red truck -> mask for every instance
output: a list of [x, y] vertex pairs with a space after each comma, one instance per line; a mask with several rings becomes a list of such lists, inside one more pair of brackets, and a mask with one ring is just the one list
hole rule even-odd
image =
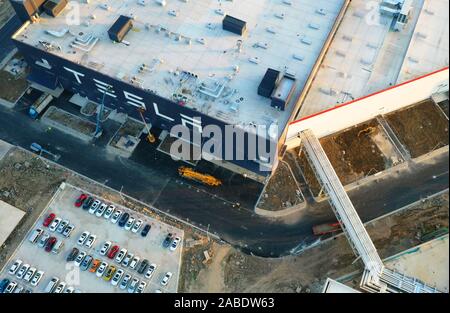
[[330, 223], [318, 225], [313, 227], [313, 231], [314, 235], [318, 236], [325, 235], [331, 233], [336, 232], [341, 230], [341, 226], [339, 222], [334, 222], [336, 223]]

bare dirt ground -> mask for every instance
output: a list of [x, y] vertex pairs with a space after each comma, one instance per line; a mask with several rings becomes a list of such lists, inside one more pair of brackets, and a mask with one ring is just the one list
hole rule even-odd
[[6, 71], [0, 70], [0, 92], [1, 98], [14, 103], [23, 93], [28, 87], [28, 82], [26, 81], [26, 77], [28, 73], [23, 74], [18, 77], [14, 77], [13, 75]]
[[139, 137], [144, 127], [144, 124], [131, 119], [127, 119], [126, 121], [119, 130], [111, 142], [111, 144], [115, 146], [119, 141], [121, 137], [126, 136], [137, 137], [135, 138]]
[[[362, 270], [362, 265], [358, 263], [351, 265], [355, 258], [345, 236], [342, 235], [311, 249], [298, 256], [287, 257], [282, 259], [266, 259], [245, 255], [238, 251], [227, 246], [213, 246], [215, 255], [211, 264], [205, 266], [198, 274], [196, 279], [190, 276], [190, 281], [184, 285], [185, 291], [198, 292], [303, 292], [321, 292], [322, 286], [327, 277], [338, 278], [353, 272]], [[367, 229], [383, 259], [417, 245], [421, 243], [418, 234], [425, 229], [433, 229], [448, 226], [449, 212], [448, 192], [430, 201], [419, 204], [389, 216], [368, 224]]]
[[83, 134], [90, 135], [94, 133], [96, 129], [96, 125], [93, 123], [59, 109], [55, 107], [50, 107], [46, 116], [47, 118]]
[[438, 107], [434, 104], [432, 100], [427, 100], [400, 111], [398, 111], [386, 116], [386, 119], [393, 129], [399, 138], [406, 146], [410, 152], [412, 157], [415, 158], [428, 153], [449, 144], [449, 126], [448, 121]]
[[282, 210], [288, 208], [298, 205], [304, 201], [303, 197], [301, 195], [299, 187], [287, 164], [280, 163], [274, 175], [270, 179], [262, 195], [261, 199], [257, 205], [257, 207], [263, 210], [274, 211]]
[[8, 0], [0, 0], [0, 27], [1, 27], [10, 19], [14, 12], [14, 11]]

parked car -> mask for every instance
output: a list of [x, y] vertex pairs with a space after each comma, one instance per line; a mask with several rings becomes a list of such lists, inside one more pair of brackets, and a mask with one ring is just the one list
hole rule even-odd
[[59, 278], [55, 277], [53, 277], [47, 285], [45, 289], [44, 288], [44, 292], [49, 293], [51, 293], [56, 287], [59, 281]]
[[87, 240], [90, 235], [90, 232], [86, 231], [84, 232], [80, 235], [80, 236], [78, 240], [78, 244], [80, 245], [84, 245], [84, 244]]
[[63, 293], [68, 294], [74, 293], [75, 292], [75, 288], [71, 286], [67, 288], [66, 288]]
[[108, 266], [108, 263], [104, 262], [102, 262], [96, 272], [96, 276], [98, 277], [102, 277], [104, 274]]
[[50, 225], [56, 217], [57, 216], [53, 213], [50, 213], [45, 219], [43, 223], [44, 228], [45, 227], [49, 227]]
[[116, 210], [113, 214], [111, 218], [110, 217], [110, 221], [114, 224], [116, 224], [119, 220], [122, 214], [122, 211], [120, 210]]
[[171, 233], [169, 233], [165, 238], [162, 245], [163, 245], [164, 248], [169, 248], [169, 246], [170, 246], [172, 242], [173, 234]]
[[64, 246], [64, 241], [60, 240], [56, 242], [51, 251], [52, 253], [57, 254], [59, 253]]
[[34, 287], [38, 286], [39, 283], [44, 275], [44, 271], [37, 271], [36, 273], [31, 280], [30, 284]]
[[108, 207], [108, 205], [104, 203], [102, 203], [98, 208], [95, 213], [95, 214], [97, 217], [101, 217], [105, 212]]
[[143, 223], [144, 222], [140, 219], [138, 219], [134, 224], [132, 228], [131, 227], [131, 231], [134, 233], [137, 233], [141, 227]]
[[17, 286], [17, 283], [13, 281], [11, 281], [7, 286], [4, 291], [4, 293], [13, 293]]
[[146, 259], [144, 259], [140, 264], [137, 271], [139, 274], [143, 274], [146, 271], [149, 264], [149, 261]]
[[128, 293], [134, 293], [140, 281], [138, 280], [140, 279], [134, 278], [131, 282], [128, 287]]
[[115, 273], [117, 269], [115, 266], [111, 265], [110, 265], [105, 272], [103, 279], [106, 281], [110, 281]]
[[134, 256], [135, 255], [131, 253], [127, 253], [127, 254], [123, 260], [122, 263], [123, 266], [127, 267], [130, 263]]
[[75, 247], [74, 247], [69, 254], [66, 259], [67, 262], [70, 262], [75, 260], [79, 253], [79, 249]]
[[18, 271], [17, 270], [16, 277], [19, 279], [23, 279], [23, 278], [30, 267], [30, 265], [28, 264], [23, 264]]
[[106, 241], [103, 245], [99, 253], [101, 254], [99, 255], [105, 256], [108, 252], [111, 246], [112, 246], [112, 242], [108, 241]]
[[0, 282], [0, 293], [3, 293], [8, 285], [10, 284], [10, 280], [6, 278], [5, 278], [1, 281]]
[[141, 259], [137, 256], [134, 256], [134, 257], [131, 262], [129, 266], [130, 268], [134, 270], [134, 268], [135, 270], [137, 266], [140, 260]]
[[46, 233], [44, 233], [41, 237], [38, 243], [38, 247], [42, 248], [45, 247], [45, 246], [47, 242], [50, 237], [50, 235]]
[[130, 217], [129, 213], [126, 213], [126, 212], [122, 214], [118, 222], [119, 227], [123, 227], [125, 226], [127, 222]]
[[57, 242], [57, 239], [54, 237], [50, 237], [47, 242], [45, 246], [45, 251], [47, 252], [51, 252], [53, 248]]
[[170, 246], [170, 251], [175, 251], [177, 249], [178, 245], [181, 240], [181, 238], [179, 237], [175, 237], [172, 242]]
[[153, 263], [148, 267], [147, 273], [146, 271], [145, 277], [149, 279], [149, 277], [150, 279], [156, 270], [157, 268], [157, 265]]
[[168, 284], [170, 280], [173, 275], [171, 272], [167, 272], [161, 282], [161, 285], [166, 286], [168, 285], [166, 284]]
[[50, 223], [49, 230], [53, 232], [56, 231], [56, 230], [61, 222], [62, 222], [62, 219], [57, 217], [58, 218], [55, 218], [51, 224]]
[[119, 287], [120, 289], [125, 290], [127, 288], [128, 284], [132, 277], [131, 275], [127, 274], [126, 273], [122, 280]]
[[147, 224], [146, 224], [143, 229], [142, 228], [141, 235], [142, 237], [146, 237], [151, 229], [151, 225]]
[[29, 241], [30, 242], [34, 244], [38, 241], [39, 237], [45, 232], [42, 229], [38, 228], [39, 229], [35, 229], [31, 234], [28, 239]]
[[125, 248], [121, 249], [119, 253], [116, 255], [115, 260], [116, 262], [120, 264], [123, 260], [125, 257], [127, 253], [127, 249], [123, 249]]
[[69, 224], [70, 222], [67, 220], [63, 220], [59, 225], [56, 231], [57, 232], [61, 234], [62, 234], [65, 229]]
[[30, 267], [26, 273], [23, 279], [28, 282], [30, 282], [30, 281], [35, 273], [36, 273], [37, 269], [33, 267]]
[[147, 283], [143, 281], [141, 281], [135, 291], [137, 293], [142, 293], [144, 292], [147, 285]]
[[115, 206], [113, 205], [109, 205], [105, 212], [103, 216], [106, 219], [110, 219], [113, 214], [115, 210]]
[[53, 293], [62, 293], [65, 287], [66, 287], [66, 283], [64, 282], [60, 282], [54, 290]]
[[91, 214], [95, 214], [96, 211], [101, 204], [101, 201], [99, 200], [95, 200], [92, 204], [88, 211]]
[[81, 251], [76, 258], [74, 262], [74, 263], [76, 266], [80, 266], [82, 262], [86, 256], [87, 254], [83, 251]]
[[8, 272], [10, 273], [8, 274], [15, 275], [16, 273], [19, 269], [23, 263], [23, 261], [19, 259], [17, 259], [11, 266]]
[[24, 287], [20, 285], [17, 285], [17, 286], [14, 290], [13, 292], [16, 293], [22, 293], [24, 289]]
[[77, 199], [75, 202], [75, 207], [81, 207], [86, 199], [88, 198], [88, 195], [84, 194], [81, 194]]
[[111, 280], [111, 284], [114, 286], [117, 286], [119, 283], [124, 274], [124, 270], [123, 270], [119, 268], [116, 272]]
[[119, 246], [116, 245], [112, 247], [109, 251], [107, 255], [108, 258], [110, 259], [114, 259], [117, 254], [118, 253], [120, 249]]
[[127, 222], [124, 227], [125, 230], [131, 230], [132, 226], [133, 227], [135, 220], [133, 217], [129, 217], [128, 221]]
[[33, 292], [29, 289], [25, 289], [23, 292], [23, 293], [28, 294], [29, 294]]
[[85, 243], [85, 247], [86, 246], [89, 248], [91, 248], [95, 242], [97, 237], [95, 236], [97, 235], [93, 235], [91, 234], [88, 238]]
[[69, 224], [64, 230], [62, 234], [64, 236], [67, 238], [69, 238], [71, 234], [75, 228], [76, 227], [72, 224]]
[[82, 207], [84, 211], [85, 210], [88, 210], [92, 205], [95, 199], [92, 197], [88, 197], [88, 199], [86, 199]]
[[83, 272], [84, 271], [88, 270], [90, 266], [92, 261], [93, 261], [93, 257], [89, 255], [87, 255], [82, 262], [80, 266], [80, 268]]
[[91, 266], [89, 270], [89, 272], [94, 273], [97, 271], [102, 262], [100, 261], [102, 260], [96, 259], [94, 261], [93, 259]]

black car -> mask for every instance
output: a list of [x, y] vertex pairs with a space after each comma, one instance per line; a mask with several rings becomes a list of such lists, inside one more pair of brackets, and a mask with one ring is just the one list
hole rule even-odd
[[91, 206], [95, 199], [92, 197], [88, 197], [85, 201], [82, 207], [84, 211], [85, 210], [88, 210]]
[[78, 255], [79, 253], [79, 249], [78, 249], [74, 247], [68, 256], [67, 256], [66, 260], [67, 262], [74, 261]]
[[149, 232], [151, 228], [151, 225], [147, 224], [146, 224], [143, 229], [142, 228], [141, 235], [142, 237], [146, 237]]
[[171, 244], [172, 242], [173, 234], [171, 233], [169, 233], [166, 237], [163, 242], [163, 246], [164, 248], [168, 248]]
[[146, 272], [147, 268], [149, 265], [149, 261], [146, 259], [144, 259], [140, 264], [138, 268], [138, 271], [136, 271], [140, 274], [144, 274]]
[[10, 280], [6, 278], [4, 279], [0, 282], [0, 293], [3, 293], [6, 288], [10, 283]]
[[129, 213], [123, 213], [123, 215], [121, 216], [119, 221], [118, 224], [120, 227], [124, 227], [126, 224], [130, 216]]

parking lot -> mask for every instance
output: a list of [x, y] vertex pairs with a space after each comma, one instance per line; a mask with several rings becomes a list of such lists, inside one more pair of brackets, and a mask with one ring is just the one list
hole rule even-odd
[[[44, 292], [48, 284], [53, 277], [58, 277], [59, 281], [66, 283], [65, 290], [70, 286], [77, 292], [94, 292], [98, 293], [129, 292], [128, 287], [122, 290], [119, 286], [126, 274], [132, 276], [130, 282], [135, 278], [147, 283], [144, 292], [177, 292], [183, 240], [183, 231], [118, 205], [114, 204], [117, 210], [128, 213], [137, 220], [143, 220], [142, 226], [136, 233], [119, 226], [103, 216], [99, 217], [74, 204], [81, 193], [88, 193], [63, 183], [61, 187], [23, 241], [0, 273], [0, 281], [6, 278], [17, 283], [32, 292]], [[104, 273], [102, 277], [98, 277], [95, 273], [89, 271], [90, 266], [84, 271], [72, 261], [67, 263], [66, 259], [74, 247], [98, 260], [115, 266], [116, 270], [121, 269], [125, 272], [117, 286], [113, 286]], [[30, 283], [8, 273], [11, 265], [18, 259], [45, 273], [38, 286], [32, 287]], [[109, 252], [113, 246], [118, 246], [119, 250], [124, 248], [130, 253], [140, 258], [138, 265], [133, 269], [120, 263], [106, 255], [101, 255], [100, 251], [107, 240], [112, 243]], [[39, 247], [39, 240], [34, 244], [29, 241], [30, 236], [38, 227], [64, 244], [58, 253], [46, 252], [44, 247]], [[67, 221], [75, 227], [68, 238], [56, 231], [52, 232], [49, 227], [44, 227], [43, 223], [51, 212], [57, 217]], [[164, 248], [162, 244], [168, 233], [172, 233], [174, 238], [178, 236], [181, 240], [174, 251], [168, 248]], [[156, 269], [150, 278], [145, 277], [147, 269], [140, 275], [137, 270], [144, 260], [148, 260], [148, 264], [156, 264]], [[85, 230], [96, 237], [92, 247], [78, 244], [79, 237]], [[160, 283], [168, 271], [173, 274], [165, 287]], [[147, 223], [152, 227], [145, 238], [141, 234], [142, 230]], [[94, 195], [92, 196], [109, 205], [113, 204]], [[43, 238], [43, 234], [38, 238]]]

